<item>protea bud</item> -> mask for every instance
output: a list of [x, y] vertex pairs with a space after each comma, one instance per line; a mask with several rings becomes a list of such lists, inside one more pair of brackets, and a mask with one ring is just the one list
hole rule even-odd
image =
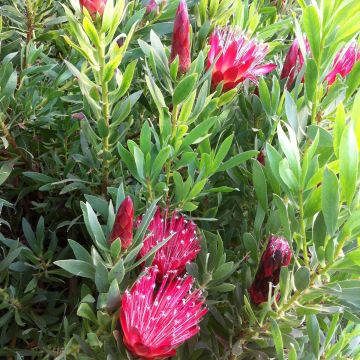
[[102, 15], [104, 11], [107, 0], [80, 0], [80, 4], [81, 8], [85, 7], [88, 10], [89, 14], [93, 16], [94, 15], [97, 13], [100, 15]]
[[265, 150], [263, 149], [261, 149], [258, 154], [257, 159], [264, 167], [265, 165]]
[[176, 355], [176, 348], [199, 332], [198, 324], [207, 311], [204, 305], [204, 301], [200, 290], [191, 291], [193, 282], [192, 276], [178, 277], [174, 274], [166, 274], [157, 291], [155, 291], [158, 268], [152, 267], [137, 281], [130, 291], [126, 290], [121, 300], [120, 319], [124, 344], [136, 357], [143, 359], [161, 359]]
[[235, 30], [229, 27], [223, 28], [216, 28], [212, 34], [209, 41], [210, 49], [208, 56], [207, 67], [208, 69], [220, 53], [221, 53], [212, 71], [212, 85], [214, 89], [222, 80], [224, 82], [223, 89], [226, 91], [232, 89], [245, 80], [248, 79], [257, 84], [257, 77], [268, 73], [276, 68], [276, 64], [262, 64], [265, 57], [268, 52], [268, 46], [262, 43], [247, 38], [242, 32]]
[[187, 72], [191, 64], [190, 43], [190, 25], [188, 12], [187, 5], [185, 0], [180, 0], [180, 2], [176, 13], [172, 38], [171, 52], [170, 59], [170, 63], [174, 61], [177, 55], [179, 58], [179, 71], [183, 74]]
[[357, 45], [355, 41], [353, 41], [337, 53], [333, 62], [332, 69], [326, 77], [326, 79], [329, 85], [333, 84], [336, 79], [337, 74], [341, 75], [341, 77], [345, 77], [352, 69], [355, 63], [360, 60], [360, 50], [357, 49]]
[[186, 220], [184, 216], [180, 215], [175, 212], [171, 218], [167, 219], [166, 215], [167, 211], [163, 215], [158, 208], [153, 218], [148, 227], [149, 233], [145, 239], [140, 253], [141, 257], [148, 253], [151, 249], [164, 240], [170, 237], [166, 244], [157, 251], [153, 260], [153, 265], [157, 265], [159, 272], [159, 277], [163, 276], [169, 271], [175, 271], [178, 275], [184, 272], [186, 264], [194, 259], [200, 250], [199, 240], [196, 233], [197, 226], [191, 221]]
[[122, 249], [127, 249], [131, 245], [132, 241], [132, 237], [134, 213], [134, 209], [132, 200], [130, 196], [127, 196], [123, 201], [120, 206], [117, 212], [114, 225], [111, 233], [109, 238], [109, 242], [111, 243], [118, 238], [120, 239]]
[[269, 290], [269, 283], [271, 283], [275, 286], [279, 283], [279, 279], [281, 267], [288, 266], [291, 260], [292, 254], [288, 241], [282, 237], [271, 235], [268, 244], [261, 258], [259, 266], [254, 281], [249, 290], [250, 297], [254, 304], [258, 305], [259, 304], [267, 301]]
[[[280, 79], [287, 78], [287, 86], [289, 87], [293, 84], [295, 79], [301, 70], [303, 66], [304, 62], [304, 58], [297, 39], [295, 39], [288, 52], [285, 59]], [[310, 46], [307, 39], [304, 37], [304, 42], [307, 54], [311, 53], [310, 52]]]
[[155, 10], [156, 10], [158, 5], [156, 0], [149, 0], [147, 5], [146, 8], [146, 14], [150, 14], [151, 13]]

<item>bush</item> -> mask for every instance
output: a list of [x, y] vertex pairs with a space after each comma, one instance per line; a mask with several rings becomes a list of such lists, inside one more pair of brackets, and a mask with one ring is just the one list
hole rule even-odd
[[360, 199], [359, 195], [360, 101], [360, 49], [357, 37], [360, 30], [360, 3], [356, 0], [289, 1], [257, 0], [142, 1], [108, 0], [33, 1], [3, 0], [0, 9], [0, 123], [1, 127], [0, 270], [0, 357], [10, 359], [272, 359], [357, 359], [360, 355]]

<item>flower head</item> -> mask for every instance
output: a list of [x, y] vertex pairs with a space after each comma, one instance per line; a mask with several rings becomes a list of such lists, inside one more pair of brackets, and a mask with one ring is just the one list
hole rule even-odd
[[179, 71], [183, 74], [187, 72], [190, 67], [191, 62], [190, 45], [190, 24], [187, 6], [185, 0], [180, 0], [180, 2], [176, 13], [172, 38], [171, 52], [170, 59], [170, 63], [174, 61], [177, 55], [179, 58]]
[[175, 212], [171, 218], [167, 219], [166, 213], [162, 214], [159, 207], [148, 227], [149, 233], [145, 239], [142, 249], [140, 251], [140, 255], [143, 256], [151, 250], [155, 246], [164, 240], [170, 237], [166, 244], [157, 251], [153, 260], [153, 265], [157, 265], [159, 272], [159, 277], [163, 276], [169, 271], [174, 271], [180, 275], [185, 269], [186, 264], [194, 259], [200, 250], [199, 240], [196, 234], [197, 226], [191, 221], [186, 220], [184, 216], [180, 215]]
[[133, 354], [143, 359], [165, 358], [176, 355], [176, 348], [188, 339], [197, 334], [200, 330], [198, 324], [202, 317], [206, 314], [207, 310], [204, 306], [204, 301], [200, 290], [191, 291], [193, 280], [191, 276], [177, 277], [175, 273], [165, 275], [159, 289], [155, 289], [158, 269], [152, 266], [135, 284], [130, 291], [126, 290], [121, 300], [120, 321], [123, 332], [123, 339], [126, 346]]
[[109, 239], [110, 243], [111, 243], [118, 238], [120, 239], [122, 249], [126, 249], [130, 246], [132, 242], [132, 238], [134, 211], [133, 203], [131, 197], [127, 196], [123, 201], [120, 206], [117, 212], [114, 225]]
[[333, 62], [332, 69], [326, 77], [326, 79], [329, 85], [333, 84], [336, 79], [337, 74], [341, 75], [341, 77], [345, 77], [352, 69], [355, 63], [360, 60], [360, 51], [357, 47], [356, 41], [353, 41], [337, 53]]
[[276, 64], [263, 64], [263, 60], [268, 52], [268, 46], [253, 40], [248, 39], [244, 34], [229, 27], [223, 28], [216, 28], [212, 34], [209, 41], [210, 49], [208, 56], [207, 69], [212, 65], [218, 55], [221, 54], [216, 62], [212, 72], [212, 86], [215, 87], [222, 81], [224, 82], [224, 90], [229, 90], [235, 87], [241, 82], [248, 79], [257, 84], [257, 77], [268, 73], [276, 68]]
[[[281, 74], [280, 78], [282, 79], [287, 78], [287, 86], [289, 87], [293, 84], [295, 79], [301, 70], [303, 66], [304, 62], [304, 57], [301, 50], [299, 44], [299, 40], [295, 39], [288, 52], [286, 56]], [[310, 46], [308, 41], [304, 36], [304, 42], [307, 54], [311, 53], [310, 52]]]
[[80, 0], [80, 5], [83, 9], [84, 6], [88, 11], [90, 15], [94, 15], [97, 13], [100, 15], [102, 15], [104, 11], [107, 0]]
[[257, 305], [263, 302], [266, 302], [268, 298], [269, 288], [269, 281], [274, 285], [278, 285], [281, 267], [288, 266], [291, 260], [292, 254], [288, 241], [282, 237], [271, 235], [268, 244], [261, 258], [259, 267], [256, 274], [255, 279], [249, 290], [250, 296], [253, 302]]

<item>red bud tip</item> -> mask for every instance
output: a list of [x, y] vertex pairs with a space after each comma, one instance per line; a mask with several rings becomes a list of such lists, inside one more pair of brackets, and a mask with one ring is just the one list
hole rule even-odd
[[190, 33], [190, 24], [187, 6], [185, 0], [180, 0], [180, 2], [175, 17], [173, 33], [170, 59], [170, 63], [174, 61], [177, 56], [179, 57], [179, 70], [182, 74], [186, 73], [189, 69], [191, 64]]
[[132, 237], [134, 214], [134, 209], [132, 200], [130, 196], [127, 196], [123, 201], [120, 206], [117, 212], [114, 225], [111, 233], [109, 238], [109, 242], [111, 243], [118, 238], [119, 238], [121, 242], [121, 246], [123, 250], [127, 249], [132, 243]]

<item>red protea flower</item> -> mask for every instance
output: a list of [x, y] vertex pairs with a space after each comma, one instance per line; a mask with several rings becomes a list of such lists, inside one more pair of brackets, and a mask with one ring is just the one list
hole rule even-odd
[[190, 46], [190, 24], [188, 12], [187, 5], [185, 0], [180, 0], [180, 2], [176, 13], [172, 38], [171, 52], [170, 59], [170, 63], [174, 61], [177, 55], [179, 58], [179, 71], [183, 74], [187, 72], [189, 68], [191, 63]]
[[267, 247], [261, 258], [259, 267], [256, 274], [255, 279], [249, 290], [249, 293], [252, 301], [257, 305], [263, 302], [266, 302], [268, 298], [269, 288], [269, 281], [274, 285], [277, 285], [279, 281], [280, 270], [282, 266], [288, 266], [291, 260], [292, 254], [288, 241], [282, 237], [271, 235]]
[[229, 27], [223, 28], [216, 28], [212, 34], [209, 42], [210, 46], [210, 50], [208, 55], [207, 68], [209, 68], [219, 54], [221, 53], [212, 71], [212, 85], [214, 89], [221, 81], [225, 82], [223, 88], [225, 91], [234, 88], [242, 81], [249, 79], [257, 84], [257, 77], [268, 73], [276, 68], [276, 64], [262, 64], [265, 57], [268, 52], [268, 46], [262, 43], [249, 39], [242, 33]]
[[176, 348], [185, 341], [198, 333], [200, 329], [198, 324], [202, 317], [206, 314], [207, 310], [204, 306], [204, 301], [200, 290], [191, 291], [193, 280], [191, 276], [177, 277], [175, 273], [165, 275], [157, 291], [155, 291], [158, 268], [152, 267], [137, 281], [130, 291], [126, 290], [121, 300], [120, 321], [123, 332], [123, 341], [127, 348], [135, 355], [143, 359], [153, 359], [164, 358], [176, 355]]
[[[301, 70], [303, 66], [304, 62], [304, 57], [301, 50], [299, 44], [299, 40], [295, 39], [288, 52], [286, 56], [281, 74], [280, 79], [287, 78], [287, 86], [289, 87], [293, 84], [295, 79]], [[308, 41], [304, 36], [304, 41], [307, 55], [310, 53], [310, 46]]]
[[157, 266], [159, 271], [159, 277], [163, 276], [169, 271], [175, 271], [179, 276], [185, 269], [186, 264], [194, 259], [200, 250], [199, 240], [196, 234], [197, 227], [194, 222], [186, 220], [183, 216], [175, 212], [171, 218], [167, 220], [167, 211], [163, 215], [158, 207], [153, 219], [148, 226], [149, 233], [145, 239], [141, 250], [140, 251], [140, 256], [143, 256], [151, 250], [155, 246], [169, 237], [171, 237], [166, 244], [157, 251], [153, 260], [153, 265]]
[[97, 13], [100, 15], [102, 15], [104, 11], [107, 0], [80, 0], [80, 5], [83, 9], [84, 6], [88, 11], [90, 15], [94, 15]]
[[329, 85], [333, 84], [336, 79], [337, 74], [341, 75], [341, 77], [345, 77], [352, 69], [355, 63], [360, 60], [360, 51], [357, 47], [356, 41], [353, 41], [336, 54], [335, 58], [333, 62], [332, 69], [326, 77], [326, 79]]
[[156, 10], [158, 5], [157, 6], [157, 1], [155, 0], [149, 0], [147, 5], [146, 8], [146, 14], [150, 14], [151, 13], [155, 10]]
[[109, 242], [112, 243], [115, 239], [119, 238], [121, 242], [122, 249], [126, 249], [130, 246], [132, 242], [132, 238], [134, 211], [133, 203], [131, 197], [127, 196], [120, 205], [116, 215], [115, 222], [111, 233], [109, 238]]

